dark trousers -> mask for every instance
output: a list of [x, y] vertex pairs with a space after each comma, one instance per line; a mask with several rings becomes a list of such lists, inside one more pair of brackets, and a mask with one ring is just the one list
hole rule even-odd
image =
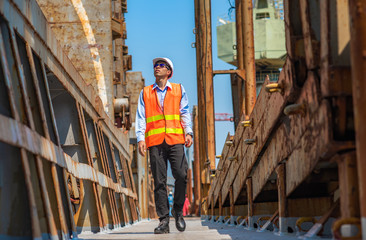
[[169, 160], [171, 167], [173, 176], [175, 180], [174, 203], [173, 208], [177, 214], [182, 213], [182, 211], [185, 199], [187, 180], [187, 170], [188, 166], [184, 151], [184, 144], [168, 145], [165, 141], [161, 144], [156, 146], [149, 147], [151, 169], [154, 179], [154, 192], [156, 211], [158, 216], [160, 220], [164, 218], [169, 217], [169, 206], [167, 188], [167, 161]]

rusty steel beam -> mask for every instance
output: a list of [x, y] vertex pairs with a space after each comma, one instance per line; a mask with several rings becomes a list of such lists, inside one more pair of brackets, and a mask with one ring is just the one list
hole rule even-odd
[[329, 78], [329, 69], [330, 61], [329, 63], [330, 55], [329, 57], [330, 51], [330, 27], [329, 4], [329, 0], [322, 0], [319, 5], [320, 9], [320, 19], [321, 17], [320, 26], [320, 34], [321, 32], [320, 39], [320, 68], [321, 90], [323, 96], [324, 96], [328, 95], [329, 83], [330, 79]]
[[[91, 168], [93, 167], [92, 158], [90, 155], [90, 149], [88, 141], [87, 132], [83, 115], [83, 109], [78, 102], [77, 104], [76, 102], [76, 108], [77, 108], [79, 124], [81, 129], [82, 134], [82, 138], [84, 146], [87, 156], [87, 160], [88, 164]], [[105, 221], [104, 221], [101, 209], [102, 208], [99, 197], [97, 185], [94, 183], [92, 184], [94, 197], [96, 205], [97, 206], [95, 206], [97, 210], [99, 227], [102, 229], [105, 227]], [[100, 145], [99, 142], [98, 145]]]
[[222, 207], [223, 203], [222, 198], [221, 199], [221, 195], [220, 193], [219, 200], [218, 199], [219, 203], [218, 201], [219, 207], [219, 214], [218, 214], [220, 217], [223, 216], [223, 205]]
[[[51, 237], [52, 238], [57, 236], [57, 231], [55, 223], [47, 190], [46, 186], [44, 173], [42, 161], [39, 156], [36, 156], [37, 172], [40, 180], [40, 184], [42, 195], [44, 207], [48, 223], [48, 226]], [[36, 92], [37, 100], [41, 115], [43, 131], [47, 139], [50, 140], [50, 137], [48, 129], [47, 122], [44, 110], [44, 108], [41, 96], [39, 84], [39, 80], [36, 74], [36, 70], [32, 50], [28, 44], [26, 44], [27, 54], [30, 66], [31, 73], [35, 91]], [[64, 227], [64, 222], [60, 218], [63, 229], [63, 232], [66, 236], [68, 231]], [[59, 213], [61, 217], [63, 213], [63, 209], [60, 209]], [[51, 166], [52, 170], [55, 166], [52, 162]], [[54, 185], [56, 189], [60, 185]], [[57, 189], [56, 192], [57, 195]]]
[[191, 206], [193, 205], [192, 198], [193, 193], [192, 189], [193, 191], [192, 184], [192, 168], [188, 168], [187, 173], [187, 188], [186, 193], [187, 191], [187, 197], [189, 202]]
[[[252, 178], [248, 178], [246, 181], [247, 198], [248, 218], [248, 229], [253, 229], [253, 217], [254, 213], [253, 192], [253, 188]], [[234, 189], [232, 188], [232, 193]]]
[[[297, 101], [297, 103], [307, 103], [306, 112], [304, 116], [298, 115], [288, 116], [287, 118], [289, 125], [293, 131], [289, 132], [285, 126], [281, 124], [273, 134], [272, 138], [257, 167], [253, 171], [254, 187], [254, 197], [256, 197], [264, 186], [269, 176], [275, 169], [278, 163], [287, 158], [293, 150], [308, 126], [310, 124], [311, 120], [310, 116], [316, 114], [319, 107], [319, 100], [317, 95], [319, 88], [315, 87], [318, 80], [314, 74], [310, 74], [304, 85]], [[288, 143], [284, 147], [283, 144], [284, 141]]]
[[[134, 182], [132, 172], [131, 166], [131, 162], [127, 160], [125, 163], [127, 164], [129, 176], [130, 186], [129, 188], [133, 190], [134, 193], [136, 193], [135, 183]], [[133, 218], [133, 219], [135, 223], [138, 219], [137, 210], [136, 202], [134, 201], [138, 198], [130, 198], [130, 202]]]
[[227, 70], [213, 70], [213, 75], [228, 74], [236, 74], [244, 80], [245, 78], [245, 70], [243, 70], [235, 69], [237, 70], [231, 69]]
[[[36, 203], [34, 191], [31, 180], [31, 175], [29, 163], [26, 150], [27, 149], [21, 148], [20, 153], [21, 151], [21, 161], [25, 178], [25, 183], [29, 200], [30, 215], [31, 219], [31, 223], [32, 235], [33, 239], [37, 239], [41, 238], [41, 233], [40, 224], [38, 216]], [[10, 93], [9, 95], [9, 99], [12, 115], [15, 119], [15, 121], [20, 121], [20, 117], [17, 111], [15, 104], [15, 100], [11, 78], [6, 58], [5, 53], [3, 38], [1, 31], [0, 32], [0, 49], [1, 61], [2, 67], [4, 72], [5, 84], [7, 88]], [[7, 138], [12, 135], [8, 135]]]
[[299, 0], [300, 6], [300, 12], [302, 28], [304, 40], [304, 44], [306, 60], [307, 69], [311, 70], [315, 68], [317, 65], [316, 60], [314, 56], [314, 52], [311, 33], [310, 19], [309, 12], [309, 5], [307, 0]]
[[279, 233], [282, 234], [287, 231], [287, 219], [286, 221], [287, 213], [287, 209], [286, 188], [286, 173], [285, 164], [280, 164], [276, 169], [277, 178], [278, 198], [278, 205], [279, 225]]
[[[104, 162], [104, 166], [103, 173], [105, 174], [113, 180], [110, 169], [111, 167], [109, 164], [107, 153], [107, 149], [105, 144], [105, 140], [103, 134], [103, 130], [102, 132], [101, 128], [97, 127], [98, 131], [97, 135], [99, 138], [99, 143], [101, 146], [102, 163], [103, 162]], [[109, 205], [109, 210], [111, 211], [112, 219], [112, 225], [115, 226], [117, 225], [117, 222], [114, 210], [113, 203], [113, 197], [111, 192], [109, 188], [107, 191], [107, 197]], [[83, 119], [85, 119], [84, 116]]]
[[360, 217], [360, 211], [359, 192], [358, 191], [359, 187], [357, 169], [357, 165], [356, 152], [352, 151], [347, 153], [336, 155], [336, 159], [338, 166], [338, 172], [340, 195], [340, 205], [341, 217], [343, 218]]
[[[137, 198], [136, 194], [128, 188], [124, 188], [117, 184], [113, 183], [112, 179], [90, 167], [89, 165], [77, 162], [73, 160], [53, 143], [50, 141], [40, 136], [35, 132], [18, 122], [14, 120], [1, 115], [0, 114], [1, 127], [0, 141], [4, 142], [11, 145], [26, 149], [26, 150], [47, 160], [55, 163], [59, 166], [65, 169], [79, 179], [86, 179], [98, 183], [100, 186], [113, 189], [117, 192], [127, 195], [133, 198]], [[14, 132], [21, 134], [14, 135]], [[28, 136], [25, 138], [21, 136]], [[9, 136], [13, 136], [10, 139]]]
[[[240, 186], [234, 186], [234, 195], [236, 199], [245, 181], [246, 175], [238, 175], [238, 171], [246, 169], [252, 166], [249, 162], [255, 161], [256, 157], [260, 152], [268, 138], [270, 132], [271, 132], [283, 110], [286, 101], [293, 93], [293, 82], [287, 77], [291, 72], [291, 65], [288, 61], [283, 70], [281, 73], [279, 79], [279, 84], [285, 86], [282, 94], [276, 93], [271, 94], [264, 91], [264, 87], [260, 93], [256, 105], [257, 106], [252, 113], [250, 117], [253, 123], [251, 127], [245, 127], [240, 123], [233, 140], [234, 144], [228, 152], [228, 156], [237, 156], [239, 161], [228, 162], [224, 168], [227, 169], [225, 177], [219, 179], [219, 186], [222, 186], [223, 190], [223, 199], [225, 199], [228, 193], [228, 187], [232, 184], [234, 180], [240, 182]], [[244, 139], [256, 139], [256, 145], [248, 145], [244, 144]], [[268, 79], [263, 85], [269, 84]], [[215, 200], [218, 197], [215, 191]], [[250, 161], [246, 158], [252, 159]]]
[[[238, 97], [239, 80], [238, 76], [235, 74], [230, 74], [231, 89], [232, 99], [233, 110], [234, 124], [234, 130], [236, 130], [239, 124], [240, 119], [239, 115], [240, 116], [242, 112], [240, 106], [239, 106], [241, 101], [238, 100], [240, 100], [239, 95]], [[243, 96], [241, 99], [244, 99]], [[244, 106], [243, 104], [242, 106]]]
[[[6, 0], [0, 4], [0, 13], [5, 19], [2, 23], [4, 27], [0, 33], [0, 48], [1, 62], [5, 76], [5, 85], [9, 91], [9, 103], [13, 118], [0, 114], [0, 141], [11, 146], [20, 148], [19, 158], [23, 166], [32, 226], [28, 227], [33, 237], [37, 239], [44, 233], [49, 233], [52, 238], [57, 238], [58, 230], [62, 238], [77, 237], [74, 219], [79, 219], [80, 211], [73, 215], [67, 182], [70, 175], [76, 185], [75, 177], [80, 181], [80, 201], [93, 199], [92, 191], [85, 191], [84, 186], [88, 185], [90, 190], [94, 188], [96, 211], [99, 215], [98, 223], [89, 227], [99, 227], [101, 231], [107, 224], [102, 214], [105, 209], [112, 214], [109, 223], [113, 223], [113, 227], [118, 227], [121, 222], [119, 214], [116, 194], [127, 196], [130, 201], [130, 207], [134, 221], [138, 220], [134, 200], [137, 199], [135, 187], [132, 181], [131, 168], [125, 177], [127, 183], [131, 181], [131, 185], [127, 188], [122, 187], [120, 182], [115, 178], [116, 174], [112, 149], [112, 145], [116, 147], [116, 151], [123, 158], [122, 166], [130, 156], [127, 150], [128, 144], [128, 136], [120, 131], [115, 131], [114, 124], [105, 113], [100, 100], [91, 87], [87, 86], [58, 44], [36, 1], [18, 2]], [[80, 159], [77, 155], [71, 156], [67, 155], [61, 147], [60, 134], [57, 128], [56, 117], [58, 109], [53, 109], [48, 80], [52, 85], [55, 80], [75, 104], [74, 111], [71, 119], [75, 121], [73, 130], [80, 131], [76, 137], [72, 134], [68, 136], [69, 140], [62, 147], [75, 147], [81, 144], [77, 151], [85, 151], [85, 159]], [[104, 161], [105, 171], [101, 172], [93, 166], [85, 119], [84, 112], [88, 114], [93, 122], [98, 122], [98, 129], [99, 139], [98, 148], [103, 157], [96, 160]], [[11, 32], [6, 36], [7, 49], [4, 48], [2, 33], [6, 30]], [[102, 200], [97, 189], [106, 189], [106, 193]], [[12, 66], [7, 66], [7, 58], [12, 59]], [[83, 218], [81, 225], [88, 227]], [[76, 186], [72, 186], [73, 191], [79, 191]], [[12, 88], [11, 82], [16, 85], [16, 89]], [[54, 221], [55, 214], [60, 219]], [[52, 196], [53, 203], [48, 199]], [[111, 162], [109, 168], [107, 159]], [[48, 192], [52, 186], [52, 192]], [[17, 30], [16, 35], [13, 27]], [[10, 19], [10, 24], [6, 21]]]
[[[108, 139], [109, 143], [109, 147], [112, 159], [112, 165], [113, 163], [112, 171], [114, 171], [115, 177], [116, 178], [115, 181], [116, 182], [121, 185], [122, 184], [118, 176], [118, 172], [116, 164], [117, 160], [115, 158], [114, 150], [112, 142]], [[119, 224], [121, 223], [121, 219], [118, 213], [118, 207], [117, 203], [116, 194], [119, 194], [112, 191], [114, 202], [113, 200], [114, 209], [117, 221], [117, 224]]]
[[244, 56], [244, 47], [245, 49], [244, 41], [245, 37], [244, 32], [245, 31], [243, 21], [243, 12], [244, 14], [243, 8], [245, 0], [235, 0], [235, 16], [236, 22], [235, 20], [236, 32], [236, 52], [237, 68], [241, 73], [241, 77], [236, 79], [237, 85], [235, 90], [232, 85], [233, 96], [235, 95], [238, 101], [239, 102], [233, 102], [233, 107], [236, 106], [234, 109], [234, 118], [240, 119], [242, 114], [245, 114], [245, 105], [244, 88], [245, 82], [244, 84], [244, 79], [246, 79], [245, 65]]
[[200, 195], [201, 191], [200, 189], [201, 185], [200, 174], [200, 169], [199, 152], [199, 148], [198, 119], [198, 111], [197, 106], [193, 106], [193, 125], [194, 143], [193, 141], [194, 147], [194, 158], [193, 165], [194, 185], [194, 202], [193, 206], [195, 215], [199, 217], [199, 210], [201, 199]]
[[[58, 145], [59, 149], [61, 149], [61, 144], [57, 128], [56, 120], [54, 112], [52, 105], [52, 103], [47, 77], [45, 66], [43, 61], [40, 59], [41, 74], [42, 76], [46, 94], [48, 108], [49, 108], [52, 127], [51, 126], [47, 126], [47, 128], [52, 128], [49, 130], [54, 132], [53, 133], [55, 137], [56, 144]], [[77, 237], [77, 233], [75, 221], [72, 210], [71, 201], [66, 201], [68, 202], [69, 212], [69, 216], [71, 224], [72, 232], [73, 236]], [[65, 185], [65, 191], [67, 195], [67, 199], [70, 199], [70, 195], [67, 186], [66, 171], [67, 170], [63, 169], [63, 173]], [[51, 163], [51, 171], [53, 175], [56, 170], [56, 165], [53, 163]], [[57, 184], [57, 182], [53, 181], [53, 185], [55, 189], [59, 187]], [[48, 134], [49, 139], [47, 140], [50, 140], [50, 135]], [[63, 215], [59, 212], [59, 216]], [[59, 208], [58, 206], [59, 211], [61, 210], [60, 206]]]
[[[228, 144], [225, 144], [221, 154], [219, 158], [219, 162], [216, 171], [216, 176], [212, 182], [211, 185], [208, 196], [209, 203], [211, 199], [212, 198], [213, 198], [216, 192], [220, 190], [218, 184], [219, 186], [219, 179], [222, 179], [226, 174], [225, 162], [226, 163], [230, 162], [228, 161], [226, 161], [228, 152], [230, 147]], [[225, 142], [227, 143], [230, 139], [231, 138], [230, 133], [228, 133]], [[215, 203], [216, 199], [214, 202]]]
[[364, 199], [366, 199], [366, 178], [365, 174], [366, 170], [365, 158], [366, 154], [366, 127], [363, 121], [366, 117], [366, 83], [364, 77], [366, 73], [366, 4], [363, 0], [356, 0], [352, 1], [349, 1], [349, 7], [351, 23], [351, 39], [350, 43], [351, 47], [351, 61], [353, 92], [354, 115], [356, 134], [356, 143], [357, 163], [359, 182], [359, 189], [361, 208], [361, 218], [363, 235], [363, 239], [366, 239], [366, 205]]
[[[208, 161], [210, 169], [215, 169], [215, 133], [214, 110], [213, 74], [212, 65], [212, 49], [211, 16], [211, 4], [210, 0], [198, 0], [198, 8], [199, 14], [196, 20], [199, 24], [197, 29], [196, 29], [199, 40], [199, 44], [196, 48], [199, 54], [199, 59], [200, 67], [197, 72], [198, 92], [198, 98], [203, 100], [198, 103], [199, 112], [202, 114], [199, 114], [199, 128], [201, 129], [200, 142], [203, 145], [200, 149], [200, 158], [202, 162]], [[208, 187], [204, 192], [204, 196], [207, 196]], [[210, 183], [208, 181], [203, 183]]]
[[[229, 191], [230, 205], [230, 215], [232, 219], [235, 215], [236, 216], [235, 212], [235, 208], [234, 195], [232, 186], [231, 186]], [[219, 201], [220, 203], [220, 199], [219, 197]], [[233, 224], [232, 221], [231, 224]]]
[[[17, 29], [17, 33], [24, 39], [39, 56], [58, 79], [66, 90], [71, 94], [76, 101], [82, 103], [85, 110], [94, 120], [100, 118], [104, 121], [100, 121], [107, 136], [123, 154], [125, 157], [130, 158], [128, 150], [129, 140], [128, 135], [120, 131], [113, 131], [115, 128], [114, 123], [104, 111], [101, 100], [90, 85], [87, 85], [71, 62], [63, 51], [50, 26], [44, 16], [36, 1], [14, 3], [10, 0], [5, 0], [3, 6], [9, 6], [5, 12], [5, 8], [0, 8], [0, 11], [6, 19], [12, 19], [12, 27]], [[44, 26], [44, 28], [38, 28], [34, 26]]]
[[[232, 184], [235, 178], [234, 189], [235, 200], [237, 198], [245, 182], [247, 176], [245, 172], [252, 168], [257, 156], [262, 150], [273, 128], [281, 115], [287, 101], [294, 101], [298, 97], [296, 83], [297, 80], [294, 71], [294, 64], [292, 58], [287, 58], [284, 67], [280, 74], [278, 83], [282, 88], [280, 93], [276, 93], [268, 94], [262, 89], [255, 104], [256, 106], [250, 116], [250, 119], [253, 123], [251, 128], [238, 127], [237, 132], [234, 137], [234, 141], [237, 145], [242, 146], [241, 142], [246, 138], [249, 139], [255, 139], [256, 143], [253, 145], [245, 145], [239, 152], [239, 148], [234, 149], [228, 154], [238, 156], [239, 161], [231, 163], [227, 171], [228, 173], [227, 177], [218, 185], [222, 185], [223, 190], [223, 198], [227, 197], [228, 187]], [[293, 38], [294, 33], [290, 23], [290, 14], [289, 10], [295, 2], [287, 1], [284, 2], [285, 12], [286, 47], [289, 54], [292, 54], [297, 38]], [[268, 79], [263, 85], [269, 84]], [[244, 159], [244, 156], [251, 158], [249, 159]], [[244, 134], [247, 136], [240, 137]]]
[[246, 78], [245, 85], [245, 115], [248, 116], [250, 115], [254, 107], [256, 100], [256, 88], [255, 65], [254, 44], [253, 21], [253, 4], [252, 0], [243, 0], [241, 8], [242, 12], [242, 19], [244, 39], [244, 67], [246, 75], [245, 80]]

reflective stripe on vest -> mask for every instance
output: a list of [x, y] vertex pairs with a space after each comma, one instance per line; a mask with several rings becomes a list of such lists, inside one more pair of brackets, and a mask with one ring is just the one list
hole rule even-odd
[[180, 120], [180, 115], [165, 115], [165, 117], [162, 113], [161, 115], [157, 115], [155, 116], [149, 117], [146, 119], [146, 123], [149, 123], [154, 121], [163, 120], [161, 119], [170, 120]]
[[184, 132], [182, 128], [160, 128], [156, 129], [153, 129], [146, 133], [145, 134], [146, 139], [148, 137], [156, 134], [167, 133], [179, 134], [183, 134]]

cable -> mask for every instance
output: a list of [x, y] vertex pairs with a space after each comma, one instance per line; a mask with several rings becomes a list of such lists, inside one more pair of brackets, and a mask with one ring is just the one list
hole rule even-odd
[[228, 0], [230, 7], [228, 10], [228, 15], [231, 20], [231, 16], [232, 12], [235, 8], [235, 4], [233, 4], [232, 5], [231, 0]]

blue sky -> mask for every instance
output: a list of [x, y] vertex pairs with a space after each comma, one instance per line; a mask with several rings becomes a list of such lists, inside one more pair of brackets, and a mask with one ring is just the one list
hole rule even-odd
[[[171, 81], [183, 84], [187, 92], [189, 98], [190, 110], [197, 104], [197, 90], [195, 48], [190, 47], [195, 40], [195, 36], [193, 30], [195, 26], [194, 21], [194, 0], [163, 0], [157, 1], [143, 0], [128, 1], [128, 13], [125, 14], [127, 25], [127, 39], [126, 43], [132, 56], [133, 71], [141, 71], [147, 85], [152, 84], [155, 80], [153, 74], [152, 59], [156, 57], [168, 57], [173, 61], [174, 67], [174, 73]], [[211, 0], [212, 19], [213, 61], [213, 69], [218, 70], [235, 69], [235, 67], [217, 58], [216, 33], [217, 17], [227, 16], [230, 6], [228, 0]], [[230, 79], [229, 75], [220, 75], [214, 77], [215, 113], [233, 113], [232, 107]], [[234, 125], [230, 122], [216, 122], [215, 126], [216, 134], [216, 154], [220, 155], [228, 132], [234, 135]]]

